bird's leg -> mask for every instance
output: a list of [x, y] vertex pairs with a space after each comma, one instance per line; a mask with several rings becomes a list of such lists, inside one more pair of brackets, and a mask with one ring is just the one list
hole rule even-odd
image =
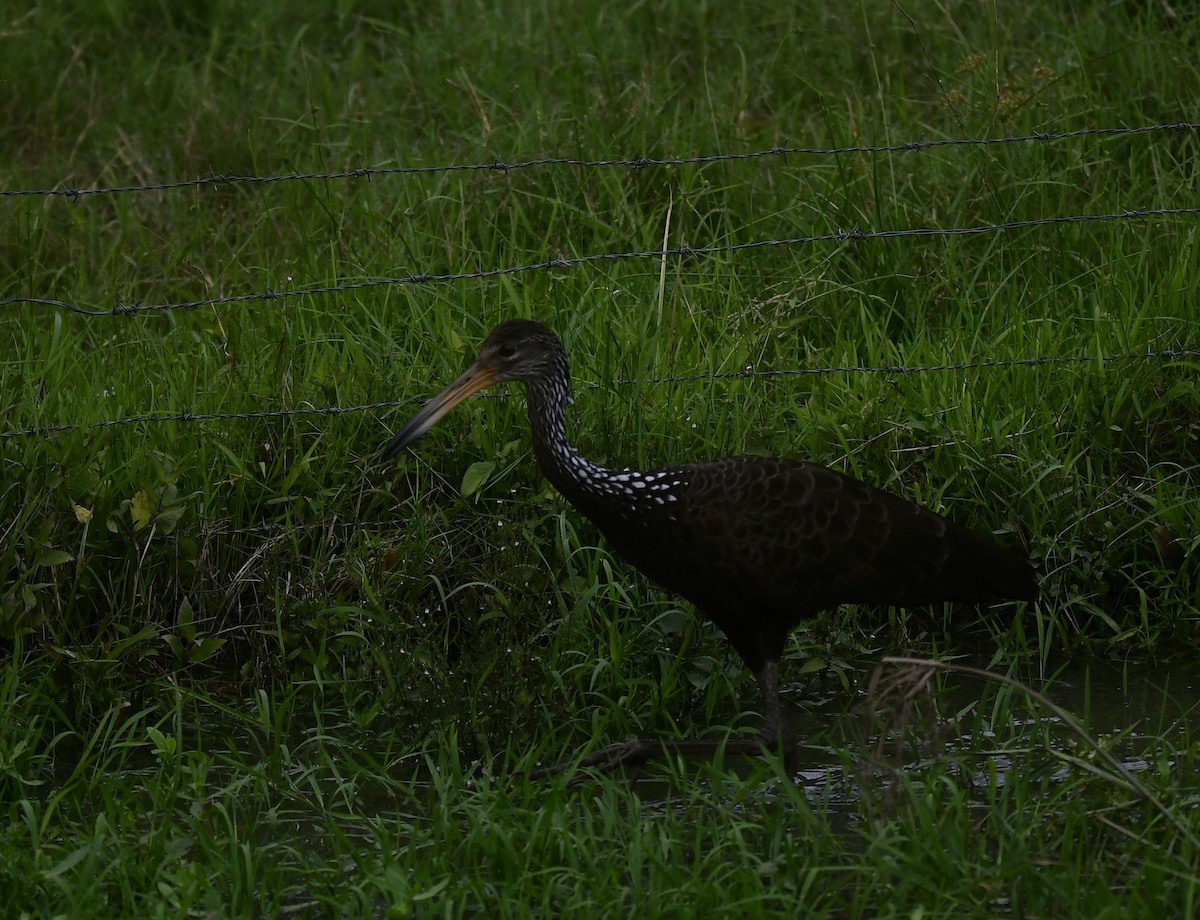
[[799, 770], [799, 753], [793, 730], [784, 717], [778, 689], [778, 660], [768, 659], [755, 672], [764, 702], [765, 725], [754, 738], [719, 740], [655, 739], [638, 738], [612, 745], [585, 756], [578, 761], [569, 761], [549, 767], [535, 769], [529, 773], [530, 779], [538, 779], [576, 769], [614, 770], [619, 766], [638, 766], [657, 756], [711, 756], [721, 749], [728, 753], [756, 755], [765, 751], [782, 752], [785, 767], [791, 774]]
[[762, 747], [771, 750], [782, 750], [786, 769], [792, 774], [799, 769], [799, 752], [794, 733], [783, 713], [778, 686], [779, 662], [769, 658], [757, 669], [755, 674], [763, 700], [765, 723], [757, 738]]

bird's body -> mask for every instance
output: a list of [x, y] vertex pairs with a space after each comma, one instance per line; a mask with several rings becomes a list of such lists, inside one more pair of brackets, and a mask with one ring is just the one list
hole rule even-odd
[[909, 607], [946, 602], [978, 602], [1002, 599], [1035, 600], [1039, 594], [1033, 570], [1023, 558], [921, 506], [826, 467], [811, 462], [759, 456], [732, 457], [647, 471], [606, 469], [582, 457], [568, 443], [565, 426], [569, 373], [566, 356], [555, 333], [536, 322], [511, 319], [492, 330], [472, 367], [412, 419], [389, 444], [387, 456], [416, 439], [459, 402], [483, 387], [509, 379], [525, 383], [535, 453], [542, 472], [574, 506], [594, 522], [619, 554], [659, 584], [687, 598], [720, 627], [758, 680], [766, 703], [765, 743], [787, 735], [778, 702], [777, 668], [789, 630], [818, 611], [850, 603]]
[[592, 503], [585, 495], [560, 488], [600, 529], [619, 554], [658, 583], [690, 600], [720, 627], [753, 671], [767, 658], [780, 658], [786, 633], [813, 614], [846, 603], [907, 607], [947, 602], [983, 602], [1011, 596], [1036, 597], [1032, 573], [1023, 560], [930, 510], [819, 464], [771, 457], [745, 456], [643, 472], [625, 471], [608, 473], [625, 490], [622, 502], [607, 500]]

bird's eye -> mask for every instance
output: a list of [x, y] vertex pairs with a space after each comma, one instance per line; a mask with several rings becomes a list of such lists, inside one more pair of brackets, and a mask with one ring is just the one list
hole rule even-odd
[[498, 350], [498, 355], [502, 358], [511, 358], [515, 356], [516, 350], [514, 346], [510, 344], [503, 344]]

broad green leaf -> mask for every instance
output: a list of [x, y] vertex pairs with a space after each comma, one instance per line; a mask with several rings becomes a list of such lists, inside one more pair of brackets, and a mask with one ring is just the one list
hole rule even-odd
[[200, 641], [195, 648], [192, 649], [189, 655], [190, 660], [194, 662], [202, 662], [206, 660], [222, 648], [226, 641], [224, 638], [212, 637], [208, 637]]
[[480, 461], [470, 465], [463, 476], [460, 493], [465, 498], [475, 495], [483, 486], [496, 468], [495, 462], [489, 461]]
[[51, 549], [47, 548], [39, 551], [35, 560], [35, 565], [49, 567], [58, 566], [74, 560], [76, 556], [63, 550]]
[[164, 534], [170, 534], [175, 528], [185, 510], [185, 505], [181, 503], [177, 503], [163, 508], [159, 513], [156, 522], [160, 533]]
[[178, 613], [180, 625], [192, 625], [194, 622], [194, 613], [189, 600], [185, 597], [180, 604]]
[[823, 658], [816, 657], [808, 659], [801, 667], [799, 673], [803, 675], [823, 670], [827, 667], [827, 663]]

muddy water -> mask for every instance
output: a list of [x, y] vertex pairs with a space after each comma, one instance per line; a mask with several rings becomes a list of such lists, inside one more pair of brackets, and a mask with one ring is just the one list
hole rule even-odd
[[[866, 787], [886, 786], [921, 764], [947, 757], [969, 772], [971, 785], [985, 790], [992, 776], [1001, 787], [1014, 771], [1050, 762], [1057, 778], [1066, 778], [1071, 768], [1053, 756], [1055, 750], [1079, 749], [1081, 734], [1052, 711], [1015, 688], [1006, 688], [980, 677], [946, 671], [918, 693], [910, 681], [885, 690], [890, 672], [881, 668], [874, 690], [868, 690], [869, 674], [862, 678], [863, 689], [850, 699], [844, 691], [814, 705], [790, 706], [788, 716], [803, 742], [801, 769], [793, 778], [813, 804], [826, 812], [835, 827], [850, 828]], [[1160, 740], [1193, 737], [1200, 729], [1200, 667], [1097, 663], [1065, 663], [1040, 675], [1011, 675], [1067, 711], [1083, 731], [1111, 751], [1126, 770], [1135, 773], [1148, 769]], [[668, 782], [639, 778], [638, 791], [649, 810], [669, 808], [678, 795]], [[729, 759], [734, 768], [748, 773], [751, 766]]]

